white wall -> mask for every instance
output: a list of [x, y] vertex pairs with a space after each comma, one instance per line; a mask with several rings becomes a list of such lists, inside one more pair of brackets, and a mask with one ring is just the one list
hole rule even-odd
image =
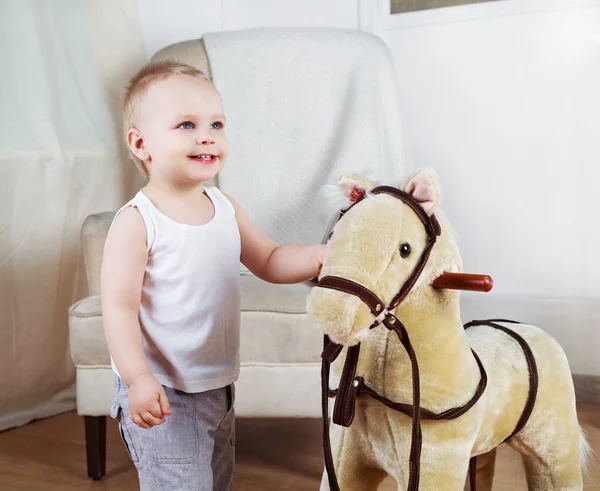
[[[517, 7], [529, 2], [511, 1], [516, 7], [495, 13], [486, 3], [463, 8], [465, 21], [454, 15], [445, 20], [438, 10], [429, 25], [425, 15], [414, 28], [398, 15], [391, 19], [392, 28], [387, 33], [398, 73], [403, 118], [413, 165], [434, 167], [439, 171], [445, 191], [445, 209], [460, 235], [466, 270], [491, 274], [497, 282], [493, 293], [554, 297], [600, 297], [600, 228], [595, 207], [600, 184], [600, 5], [531, 12]], [[550, 2], [545, 4], [573, 5], [577, 2]], [[468, 14], [479, 13], [475, 21]]]
[[354, 29], [358, 27], [358, 0], [180, 0], [138, 0], [140, 20], [147, 51], [149, 57], [165, 46], [175, 42], [202, 37], [202, 32], [214, 32], [224, 30], [248, 29], [259, 27], [333, 27]]
[[171, 0], [167, 2], [160, 0], [137, 0], [141, 29], [148, 58], [161, 49], [173, 43], [181, 41], [200, 38], [204, 32], [222, 31], [222, 7], [220, 1], [212, 0]]

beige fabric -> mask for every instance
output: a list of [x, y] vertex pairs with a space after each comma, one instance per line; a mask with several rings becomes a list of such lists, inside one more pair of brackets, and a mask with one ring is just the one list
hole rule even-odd
[[75, 372], [69, 351], [68, 307], [88, 293], [81, 254], [81, 226], [86, 216], [105, 210], [115, 210], [134, 189], [136, 171], [132, 163], [125, 160], [116, 124], [123, 82], [144, 62], [146, 57], [137, 20], [137, 1], [106, 2], [99, 0], [67, 1], [54, 4], [24, 0], [4, 6], [0, 21], [5, 45], [11, 47], [0, 52], [3, 74], [0, 93], [0, 167], [2, 175], [0, 186], [0, 368], [2, 375], [2, 396], [0, 400], [0, 430], [71, 409], [75, 406]]
[[101, 300], [99, 296], [92, 296], [76, 302], [69, 310], [70, 344], [72, 360], [76, 367], [110, 367], [110, 358], [103, 330], [101, 312]]
[[242, 312], [248, 311], [255, 312], [274, 312], [294, 314], [301, 314], [306, 313], [306, 298], [313, 284], [309, 282], [299, 284], [287, 285], [274, 285], [263, 281], [253, 276], [250, 277], [242, 276], [241, 279], [242, 294], [241, 299], [241, 308]]
[[[30, 421], [38, 419], [46, 418], [65, 411], [69, 411], [74, 408], [75, 394], [75, 387], [72, 383], [63, 388], [51, 393], [51, 395], [41, 394], [44, 396], [33, 399], [26, 407], [19, 407], [11, 412], [5, 411], [0, 417], [0, 428], [10, 428], [22, 425]], [[38, 384], [43, 390], [45, 388]]]
[[117, 183], [114, 190], [119, 192], [119, 199], [112, 207], [98, 208], [94, 211], [110, 210], [124, 204], [144, 182], [144, 177], [139, 173], [131, 160], [124, 142], [124, 131], [122, 121], [122, 105], [124, 88], [130, 79], [147, 60], [138, 14], [137, 0], [112, 1], [96, 0], [84, 0], [83, 5], [90, 52], [90, 62], [94, 65], [96, 79], [103, 97], [110, 120], [102, 129], [110, 133], [110, 145], [116, 151], [118, 164], [109, 169], [115, 174]]
[[83, 367], [78, 367], [76, 372], [77, 404], [77, 411], [79, 415], [98, 416], [105, 416], [109, 414], [111, 400], [113, 395], [114, 384], [114, 373], [109, 366], [87, 366]]
[[84, 259], [86, 266], [86, 272], [88, 288], [88, 293], [93, 296], [100, 295], [100, 273], [104, 244], [104, 240], [100, 240], [96, 237], [106, 237], [112, 221], [116, 212], [104, 212], [99, 214], [93, 214], [86, 217], [81, 230], [81, 242]]
[[321, 417], [320, 371], [320, 364], [310, 364], [272, 367], [268, 366], [249, 366], [242, 364], [239, 380], [236, 384], [236, 417]]
[[323, 342], [322, 334], [309, 324], [306, 314], [287, 314], [256, 312], [242, 312], [240, 357], [243, 364], [260, 364], [265, 365], [315, 363], [319, 363]]

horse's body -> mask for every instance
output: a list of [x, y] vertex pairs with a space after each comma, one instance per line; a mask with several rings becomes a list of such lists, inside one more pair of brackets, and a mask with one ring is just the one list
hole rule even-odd
[[[491, 490], [496, 448], [513, 433], [523, 413], [531, 389], [528, 366], [524, 351], [514, 338], [499, 330], [484, 325], [463, 329], [460, 317], [458, 291], [432, 289], [432, 282], [445, 271], [461, 271], [462, 263], [456, 244], [446, 224], [442, 223], [442, 231], [415, 286], [392, 313], [405, 326], [418, 362], [420, 377], [420, 406], [436, 413], [467, 404], [476, 392], [482, 375], [471, 349], [477, 353], [487, 374], [487, 386], [484, 393], [464, 415], [448, 421], [421, 420], [420, 489], [430, 491], [458, 491], [464, 489], [470, 458], [477, 455], [477, 491]], [[578, 425], [571, 372], [563, 350], [553, 338], [534, 326], [524, 324], [498, 323], [520, 334], [532, 350], [537, 366], [538, 386], [533, 409], [524, 427], [506, 442], [522, 454], [530, 490], [582, 490], [581, 450], [585, 443]], [[330, 275], [349, 279], [371, 290], [387, 305], [408, 279], [428, 241], [422, 223], [405, 203], [389, 196], [367, 196], [340, 219], [328, 245], [321, 277]], [[348, 427], [331, 425], [332, 454], [340, 491], [374, 491], [387, 474], [393, 477], [401, 491], [408, 489], [412, 418], [370, 397], [358, 396], [353, 423]], [[362, 376], [366, 385], [389, 400], [411, 404], [413, 400], [413, 384], [410, 361], [396, 334], [382, 325], [370, 330], [374, 317], [359, 298], [341, 291], [314, 288], [308, 300], [308, 310], [312, 321], [335, 342], [347, 346], [361, 344], [356, 374]], [[424, 195], [431, 204], [422, 206], [430, 215], [439, 202], [439, 188], [434, 172], [418, 173], [405, 187], [418, 198]], [[368, 190], [373, 186], [361, 178], [344, 181], [347, 196], [357, 189]], [[345, 357], [346, 348], [332, 367], [331, 386], [335, 388]], [[401, 244], [410, 244], [411, 253], [405, 258], [398, 251]], [[321, 490], [329, 489], [328, 476], [324, 473]]]

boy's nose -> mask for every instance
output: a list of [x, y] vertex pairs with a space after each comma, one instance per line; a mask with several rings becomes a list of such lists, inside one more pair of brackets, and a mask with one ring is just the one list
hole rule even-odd
[[204, 137], [199, 137], [197, 140], [197, 144], [204, 145], [210, 145], [215, 143], [214, 139], [213, 139], [209, 136], [202, 136]]

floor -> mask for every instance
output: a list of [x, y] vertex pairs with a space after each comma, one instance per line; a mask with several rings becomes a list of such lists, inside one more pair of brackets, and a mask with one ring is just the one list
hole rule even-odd
[[[107, 457], [107, 476], [97, 483], [88, 479], [86, 473], [83, 419], [73, 411], [50, 418], [34, 422], [23, 427], [0, 433], [0, 490], [4, 491], [133, 490], [138, 489], [136, 473], [119, 438], [114, 420], [108, 418]], [[322, 471], [321, 420], [238, 419], [237, 424], [237, 464], [234, 483], [234, 491], [301, 491], [318, 490]], [[519, 456], [507, 446], [502, 446], [498, 454], [494, 491], [518, 491], [527, 489]], [[581, 404], [579, 408], [580, 420], [597, 455], [600, 456], [600, 406]], [[596, 463], [586, 479], [584, 491], [600, 491], [600, 463]], [[397, 490], [392, 480], [386, 480], [379, 489], [388, 491]]]

